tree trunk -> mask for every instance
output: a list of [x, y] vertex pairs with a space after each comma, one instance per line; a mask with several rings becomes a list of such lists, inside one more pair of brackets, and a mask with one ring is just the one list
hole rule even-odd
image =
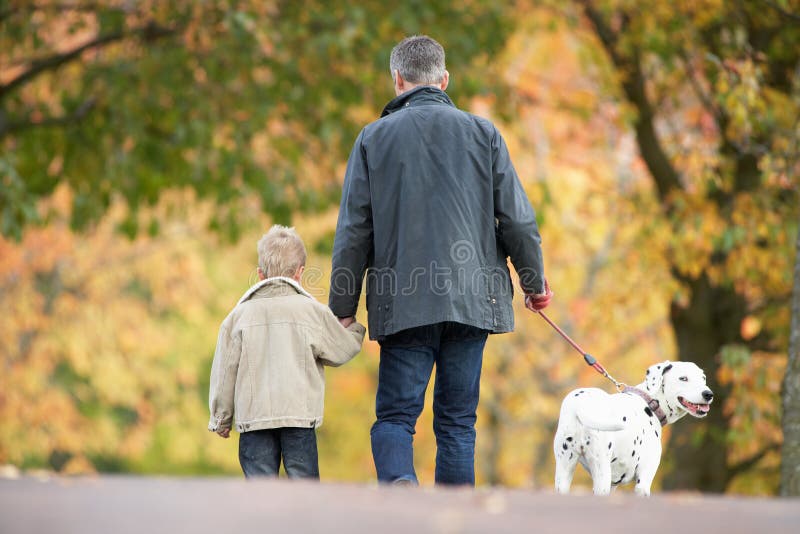
[[724, 492], [730, 477], [725, 440], [728, 423], [721, 407], [729, 393], [729, 388], [724, 387], [717, 381], [718, 358], [720, 350], [726, 344], [739, 342], [738, 327], [745, 313], [745, 305], [741, 298], [731, 290], [712, 286], [704, 275], [699, 279], [690, 283], [691, 297], [688, 307], [683, 308], [673, 304], [671, 310], [671, 321], [676, 338], [679, 360], [694, 362], [706, 372], [708, 385], [716, 396], [710, 413], [705, 419], [699, 420], [688, 415], [671, 427], [671, 438], [665, 449], [665, 462], [668, 469], [663, 480], [664, 489], [688, 489], [709, 492]]
[[782, 403], [783, 413], [782, 417], [783, 439], [781, 470], [781, 496], [800, 496], [800, 228], [799, 226], [796, 249], [796, 257], [793, 281], [792, 312], [788, 360], [782, 390]]

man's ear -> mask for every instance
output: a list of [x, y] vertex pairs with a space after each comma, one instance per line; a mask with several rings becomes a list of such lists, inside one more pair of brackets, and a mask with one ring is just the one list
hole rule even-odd
[[449, 72], [445, 69], [444, 74], [442, 80], [439, 86], [442, 91], [446, 90], [449, 84]]
[[266, 278], [263, 272], [259, 266], [257, 270], [258, 274], [259, 280], [262, 281], [266, 279]]
[[668, 360], [649, 367], [646, 373], [645, 384], [645, 389], [652, 395], [658, 393], [662, 386], [663, 382], [663, 375], [673, 367], [669, 360]]
[[393, 79], [394, 77], [394, 87], [397, 97], [404, 92], [406, 83], [399, 71], [399, 69], [395, 69]]

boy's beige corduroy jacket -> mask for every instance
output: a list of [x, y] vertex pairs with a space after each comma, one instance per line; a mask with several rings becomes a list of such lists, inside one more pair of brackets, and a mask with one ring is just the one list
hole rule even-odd
[[343, 328], [331, 311], [308, 294], [292, 279], [279, 277], [267, 279], [249, 289], [221, 325], [211, 372], [209, 403], [211, 415], [208, 429], [214, 431], [230, 428], [235, 414], [236, 429], [241, 432], [282, 427], [318, 427], [322, 424], [324, 399], [324, 365], [338, 366], [352, 359], [360, 350], [365, 332], [365, 327], [355, 322], [347, 329]]

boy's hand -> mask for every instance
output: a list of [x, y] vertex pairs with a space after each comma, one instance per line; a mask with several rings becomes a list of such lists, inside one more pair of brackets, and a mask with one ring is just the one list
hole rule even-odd
[[338, 319], [340, 323], [344, 328], [348, 328], [349, 326], [355, 322], [355, 318], [356, 317], [352, 316], [350, 317], [338, 318]]
[[216, 432], [219, 436], [226, 439], [229, 438], [230, 434], [230, 428], [225, 428], [227, 429], [218, 429]]

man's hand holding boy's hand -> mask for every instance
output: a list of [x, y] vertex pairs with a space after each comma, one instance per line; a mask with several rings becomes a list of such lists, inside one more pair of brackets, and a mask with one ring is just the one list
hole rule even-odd
[[219, 436], [226, 439], [229, 438], [230, 434], [230, 428], [224, 428], [226, 429], [219, 428], [216, 432]]
[[534, 312], [539, 312], [548, 306], [552, 298], [553, 293], [549, 286], [549, 283], [545, 279], [545, 292], [542, 294], [526, 294], [525, 299], [525, 307]]
[[344, 328], [348, 328], [351, 324], [355, 322], [355, 318], [356, 317], [353, 316], [349, 317], [339, 317], [338, 319], [340, 323]]

